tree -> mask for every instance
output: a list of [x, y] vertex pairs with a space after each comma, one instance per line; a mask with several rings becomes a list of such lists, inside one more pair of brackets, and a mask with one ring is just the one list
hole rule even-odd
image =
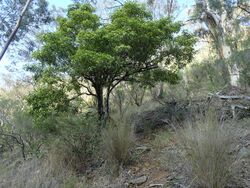
[[[231, 1], [227, 1], [201, 0], [197, 0], [195, 7], [194, 14], [191, 20], [198, 22], [204, 23], [205, 27], [201, 27], [197, 32], [199, 36], [203, 37], [205, 36], [211, 39], [212, 43], [214, 46], [220, 59], [226, 62], [230, 58], [231, 54], [235, 53], [239, 48], [239, 44], [242, 37], [241, 29], [242, 31], [241, 23], [249, 19], [249, 3], [245, 0]], [[230, 66], [228, 63], [228, 70], [230, 74], [231, 80], [230, 82], [231, 86], [238, 86], [239, 78], [239, 67], [237, 62], [232, 62]]]
[[[89, 4], [75, 4], [70, 7], [66, 18], [59, 18], [57, 31], [48, 33], [40, 37], [45, 45], [33, 55], [40, 62], [29, 69], [36, 73], [39, 82], [43, 82], [43, 87], [60, 88], [57, 84], [63, 84], [67, 88], [69, 100], [70, 100], [85, 94], [92, 96], [96, 99], [98, 112], [100, 119], [107, 117], [109, 113], [109, 101], [112, 90], [122, 82], [127, 81], [157, 81], [162, 80], [169, 81], [173, 81], [177, 78], [176, 73], [178, 69], [184, 66], [192, 60], [194, 50], [193, 45], [195, 41], [192, 35], [185, 32], [180, 33], [181, 24], [172, 22], [169, 18], [164, 18], [157, 20], [153, 20], [151, 14], [144, 5], [128, 2], [114, 12], [111, 17], [111, 22], [107, 24], [101, 24], [98, 16], [94, 14], [94, 8]], [[29, 101], [34, 113], [39, 111], [36, 105], [32, 101], [43, 103], [39, 91], [33, 95], [33, 100]], [[49, 80], [43, 77], [58, 78], [55, 82], [47, 82]], [[163, 61], [167, 66], [163, 68], [159, 66]], [[77, 95], [74, 97], [68, 93], [74, 91]]]
[[42, 23], [49, 23], [51, 20], [50, 14], [48, 11], [48, 4], [46, 0], [29, 0], [25, 1], [13, 0], [1, 0], [0, 9], [0, 46], [2, 47], [0, 55], [0, 60], [1, 60], [9, 46], [11, 42], [16, 42], [25, 41], [26, 47], [33, 48], [34, 45], [31, 38], [30, 34], [42, 25]]

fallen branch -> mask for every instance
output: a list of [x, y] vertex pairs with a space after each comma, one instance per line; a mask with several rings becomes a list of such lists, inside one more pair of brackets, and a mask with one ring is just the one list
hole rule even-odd
[[236, 100], [241, 99], [250, 100], [250, 96], [246, 96], [244, 95], [240, 96], [236, 95], [221, 95], [209, 93], [209, 95], [217, 97], [223, 100]]

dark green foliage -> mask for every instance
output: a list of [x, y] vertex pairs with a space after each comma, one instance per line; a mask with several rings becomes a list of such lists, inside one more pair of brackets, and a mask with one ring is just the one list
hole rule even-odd
[[[44, 43], [43, 47], [33, 55], [40, 62], [29, 70], [34, 70], [38, 80], [39, 78], [44, 76], [49, 77], [45, 73], [49, 70], [53, 70], [53, 75], [59, 78], [58, 82], [65, 80], [72, 84], [71, 91], [77, 92], [79, 96], [85, 94], [93, 96], [97, 100], [99, 118], [103, 119], [104, 114], [109, 115], [109, 102], [110, 94], [115, 87], [124, 81], [140, 81], [144, 74], [150, 75], [149, 81], [157, 81], [161, 80], [173, 82], [178, 78], [175, 75], [177, 70], [191, 61], [194, 52], [193, 45], [195, 41], [192, 35], [185, 32], [180, 34], [181, 24], [172, 22], [170, 19], [165, 18], [158, 20], [153, 20], [150, 12], [146, 10], [145, 6], [132, 2], [128, 2], [114, 12], [111, 17], [111, 22], [105, 25], [101, 24], [98, 16], [94, 14], [94, 8], [88, 4], [81, 5], [77, 4], [72, 5], [68, 10], [67, 18], [59, 18], [57, 31], [42, 35], [41, 39]], [[41, 103], [45, 96], [39, 98]], [[159, 64], [164, 64], [164, 66], [160, 68]], [[40, 108], [46, 108], [46, 106], [40, 106]], [[32, 100], [29, 102], [32, 107]], [[88, 90], [83, 93], [83, 89]], [[47, 78], [42, 82], [46, 82]], [[170, 68], [171, 66], [176, 68]]]
[[[34, 118], [37, 125], [46, 124], [46, 119], [51, 118], [53, 119], [56, 115], [60, 114], [60, 113], [69, 111], [69, 99], [68, 101], [67, 96], [65, 93], [62, 88], [56, 88], [45, 86], [44, 87], [38, 88], [37, 88], [36, 92], [34, 92], [27, 97], [27, 102], [31, 105], [29, 111], [30, 113]], [[53, 128], [53, 124], [47, 124], [46, 130], [47, 129], [51, 129], [52, 132]]]

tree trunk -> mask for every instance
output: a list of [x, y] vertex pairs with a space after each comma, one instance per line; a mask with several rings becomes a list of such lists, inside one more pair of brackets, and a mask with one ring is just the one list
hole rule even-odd
[[[238, 87], [239, 85], [240, 74], [239, 69], [236, 62], [232, 65], [233, 66], [228, 65], [228, 68], [230, 76], [230, 85], [234, 87]], [[224, 58], [227, 59], [229, 58], [231, 54], [231, 50], [229, 46], [225, 44], [225, 41], [222, 47], [222, 50]]]
[[104, 119], [104, 112], [103, 105], [104, 107], [103, 102], [103, 88], [101, 87], [95, 87], [96, 94], [98, 113], [99, 119], [102, 120]]
[[[201, 5], [202, 5], [203, 12], [201, 18], [206, 24], [210, 31], [215, 42], [216, 47], [218, 55], [221, 59], [226, 59], [230, 58], [232, 50], [228, 44], [227, 44], [225, 39], [226, 35], [225, 32], [226, 28], [225, 26], [227, 25], [226, 20], [227, 15], [223, 13], [223, 14], [220, 15], [213, 11], [209, 10], [208, 2], [206, 1], [196, 1]], [[230, 85], [233, 86], [239, 86], [239, 84], [240, 72], [236, 62], [231, 66], [227, 66], [230, 76]]]
[[107, 89], [107, 93], [105, 101], [105, 121], [108, 120], [109, 116], [110, 108], [109, 104], [110, 98], [110, 94], [111, 92], [109, 88]]

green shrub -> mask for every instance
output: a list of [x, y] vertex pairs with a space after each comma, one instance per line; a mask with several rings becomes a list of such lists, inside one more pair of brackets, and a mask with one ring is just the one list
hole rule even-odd
[[231, 131], [224, 127], [218, 122], [216, 118], [208, 114], [204, 119], [196, 122], [190, 125], [186, 128], [182, 130], [178, 136], [180, 145], [184, 152], [185, 159], [191, 167], [193, 174], [194, 178], [198, 183], [201, 187], [208, 188], [221, 188], [225, 187], [229, 180], [232, 172], [232, 166], [235, 162], [236, 159], [229, 153], [233, 150], [234, 137]]
[[63, 117], [57, 120], [57, 125], [58, 134], [54, 140], [54, 148], [51, 149], [51, 151], [55, 157], [55, 163], [59, 163], [59, 166], [62, 165], [66, 166], [68, 168], [72, 168], [78, 171], [82, 171], [87, 168], [88, 163], [92, 160], [94, 155], [98, 150], [100, 142], [100, 137], [98, 123], [97, 118], [89, 114], [85, 115], [70, 115]]
[[131, 128], [128, 126], [123, 124], [119, 124], [116, 126], [110, 126], [106, 129], [103, 132], [103, 149], [105, 158], [107, 161], [107, 163], [113, 167], [114, 167], [115, 172], [120, 167], [126, 165], [128, 165], [131, 160], [131, 151], [133, 144], [133, 140]]

